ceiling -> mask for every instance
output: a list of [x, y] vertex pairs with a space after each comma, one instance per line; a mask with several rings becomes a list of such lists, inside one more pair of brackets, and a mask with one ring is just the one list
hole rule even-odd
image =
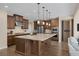
[[[37, 11], [38, 9], [38, 7], [36, 3], [0, 3], [0, 9], [6, 10], [8, 13], [9, 14], [17, 14], [22, 15], [30, 19], [31, 20], [36, 20], [38, 15]], [[43, 19], [43, 14], [42, 10], [43, 12], [42, 6], [45, 6], [45, 10], [51, 11], [50, 12], [50, 18], [54, 18], [60, 16], [73, 16], [77, 9], [79, 5], [78, 3], [41, 3], [40, 6], [40, 19]], [[3, 7], [5, 6], [8, 6], [8, 8]], [[45, 13], [45, 17], [46, 19], [46, 15]], [[46, 11], [45, 12], [46, 14]]]

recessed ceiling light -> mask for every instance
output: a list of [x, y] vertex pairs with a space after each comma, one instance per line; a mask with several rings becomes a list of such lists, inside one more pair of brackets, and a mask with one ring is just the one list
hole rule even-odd
[[6, 6], [3, 7], [8, 8], [7, 4]]

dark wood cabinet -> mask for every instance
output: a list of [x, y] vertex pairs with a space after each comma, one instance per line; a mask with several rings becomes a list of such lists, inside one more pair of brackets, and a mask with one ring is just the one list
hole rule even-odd
[[54, 18], [56, 19], [52, 19], [51, 22], [51, 27], [58, 27], [59, 25], [59, 18]]
[[18, 22], [22, 22], [23, 20], [23, 16], [15, 14], [14, 13], [15, 20]]
[[23, 39], [16, 39], [16, 52], [20, 53], [21, 54], [25, 55], [25, 40]]
[[14, 29], [15, 27], [15, 20], [13, 16], [8, 15], [7, 18], [7, 28], [10, 29]]
[[27, 19], [23, 19], [22, 24], [22, 29], [28, 29], [28, 20]]
[[37, 21], [34, 21], [34, 28], [36, 31], [37, 27]]
[[23, 19], [23, 16], [15, 14], [14, 13], [15, 21], [19, 23], [22, 29], [28, 29], [28, 20], [27, 19]]
[[49, 51], [50, 49], [50, 45], [51, 47], [50, 43], [50, 39], [48, 39], [44, 41], [39, 41], [26, 39], [18, 38], [16, 38], [16, 52], [22, 54], [22, 55], [33, 56], [43, 55], [45, 53], [46, 55], [46, 51]]
[[15, 44], [15, 40], [14, 36], [8, 36], [7, 39], [7, 45], [10, 46]]

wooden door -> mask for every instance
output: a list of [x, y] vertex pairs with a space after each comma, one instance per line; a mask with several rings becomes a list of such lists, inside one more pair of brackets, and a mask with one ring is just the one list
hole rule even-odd
[[68, 38], [70, 37], [70, 21], [68, 20], [66, 21], [62, 21], [62, 40], [66, 42], [68, 42]]

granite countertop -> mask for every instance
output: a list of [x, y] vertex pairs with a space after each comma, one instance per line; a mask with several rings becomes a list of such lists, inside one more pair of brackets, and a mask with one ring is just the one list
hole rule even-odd
[[7, 36], [16, 36], [23, 35], [30, 34], [28, 33], [13, 33], [11, 34], [7, 34]]
[[17, 36], [14, 38], [19, 38], [32, 40], [43, 41], [48, 39], [56, 35], [57, 34], [37, 34], [35, 35], [27, 35], [21, 36]]

